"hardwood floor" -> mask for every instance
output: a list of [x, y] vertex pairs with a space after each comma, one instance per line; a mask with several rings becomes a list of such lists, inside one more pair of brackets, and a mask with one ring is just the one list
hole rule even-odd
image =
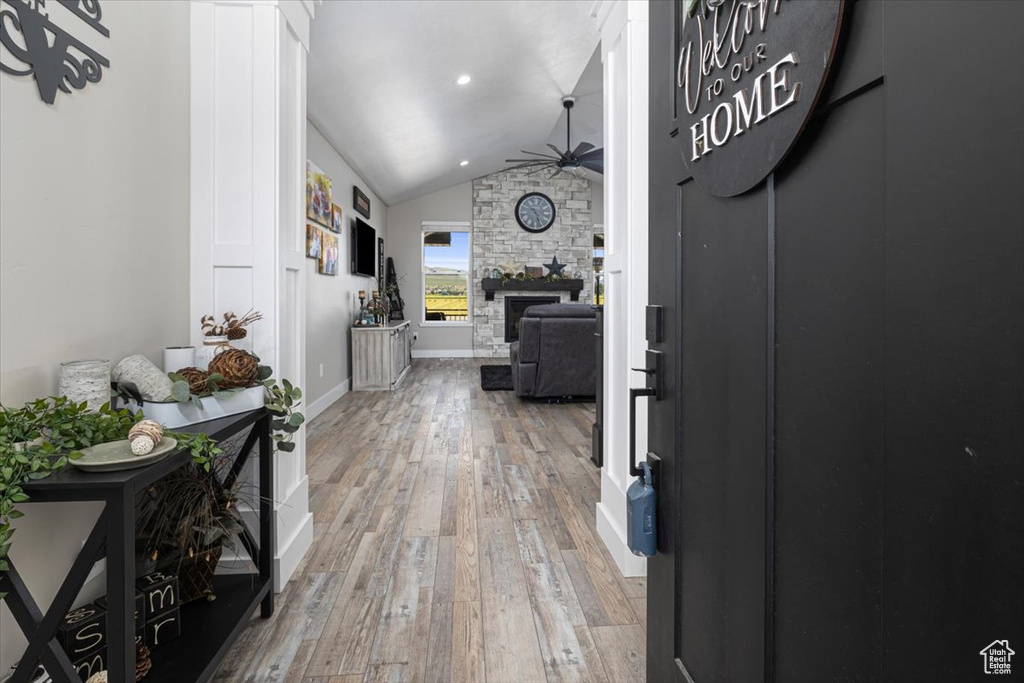
[[314, 521], [314, 544], [279, 599], [277, 612], [272, 620], [254, 619], [224, 662], [215, 680], [302, 683], [345, 683], [385, 681], [465, 682], [604, 681], [644, 681], [646, 580], [621, 576], [595, 532], [594, 511], [599, 495], [599, 473], [589, 460], [593, 404], [553, 405], [521, 402], [510, 392], [483, 392], [479, 387], [479, 360], [419, 360], [396, 392], [349, 393], [311, 423], [308, 430], [307, 461]]

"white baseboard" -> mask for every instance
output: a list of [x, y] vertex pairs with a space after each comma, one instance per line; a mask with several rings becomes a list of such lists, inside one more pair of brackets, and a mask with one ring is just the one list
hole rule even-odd
[[309, 495], [309, 476], [303, 476], [285, 496], [283, 500], [275, 501], [276, 548], [274, 553], [275, 571], [275, 592], [281, 591], [312, 544], [313, 536], [313, 519], [308, 507]]
[[470, 358], [474, 357], [473, 349], [436, 350], [424, 349], [414, 349], [411, 352], [412, 358]]
[[510, 359], [510, 353], [498, 354], [491, 351], [481, 351], [479, 352], [475, 352], [474, 356], [477, 358], [491, 359], [502, 360], [506, 360]]
[[632, 554], [629, 550], [627, 545], [625, 531], [616, 524], [607, 507], [603, 502], [599, 502], [596, 507], [596, 525], [599, 536], [605, 544], [621, 573], [627, 577], [647, 576], [647, 566], [646, 559]]
[[307, 405], [305, 413], [307, 422], [312, 420], [324, 411], [344, 395], [349, 392], [351, 384], [351, 377], [330, 390], [317, 400]]
[[288, 540], [287, 544], [281, 546], [274, 560], [275, 565], [274, 572], [275, 584], [274, 589], [275, 593], [280, 593], [312, 544], [313, 538], [313, 517], [311, 513], [307, 513], [293, 535]]
[[[297, 520], [291, 519], [292, 515], [288, 514], [296, 509], [304, 500], [308, 500], [308, 477], [303, 480], [289, 492], [286, 502], [274, 504], [277, 546], [274, 557], [274, 593], [280, 593], [313, 543], [313, 516], [308, 511]], [[242, 574], [251, 573], [254, 569], [253, 561], [243, 548], [239, 548], [233, 551], [226, 547], [217, 567], [217, 574]], [[242, 512], [250, 529], [258, 529], [258, 516], [256, 511], [247, 508]]]

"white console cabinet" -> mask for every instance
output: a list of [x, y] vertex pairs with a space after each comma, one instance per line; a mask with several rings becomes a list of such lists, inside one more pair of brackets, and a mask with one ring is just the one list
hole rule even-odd
[[411, 329], [409, 320], [390, 323], [383, 327], [352, 327], [352, 389], [370, 391], [393, 390], [408, 371], [411, 365]]

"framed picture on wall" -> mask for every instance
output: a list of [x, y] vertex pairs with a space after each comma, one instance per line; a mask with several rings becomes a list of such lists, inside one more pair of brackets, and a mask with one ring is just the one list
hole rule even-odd
[[331, 208], [331, 214], [330, 229], [334, 232], [339, 234], [342, 230], [343, 215], [341, 207], [332, 203]]
[[339, 251], [339, 242], [338, 237], [331, 233], [322, 233], [322, 243], [319, 262], [318, 272], [322, 274], [336, 276], [338, 271]]
[[332, 183], [330, 178], [311, 162], [307, 160], [306, 183], [306, 196], [307, 218], [327, 227], [331, 227]]
[[322, 244], [321, 235], [321, 231], [319, 227], [311, 223], [306, 223], [306, 256], [309, 258], [319, 259], [321, 254]]
[[369, 197], [365, 194], [357, 187], [353, 185], [353, 203], [354, 209], [367, 219], [370, 219], [370, 210], [371, 206]]

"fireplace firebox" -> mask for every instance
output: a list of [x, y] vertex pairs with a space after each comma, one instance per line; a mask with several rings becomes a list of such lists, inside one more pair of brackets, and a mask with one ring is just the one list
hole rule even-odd
[[526, 309], [531, 306], [560, 302], [560, 296], [505, 296], [505, 342], [513, 342], [519, 340], [520, 321]]

